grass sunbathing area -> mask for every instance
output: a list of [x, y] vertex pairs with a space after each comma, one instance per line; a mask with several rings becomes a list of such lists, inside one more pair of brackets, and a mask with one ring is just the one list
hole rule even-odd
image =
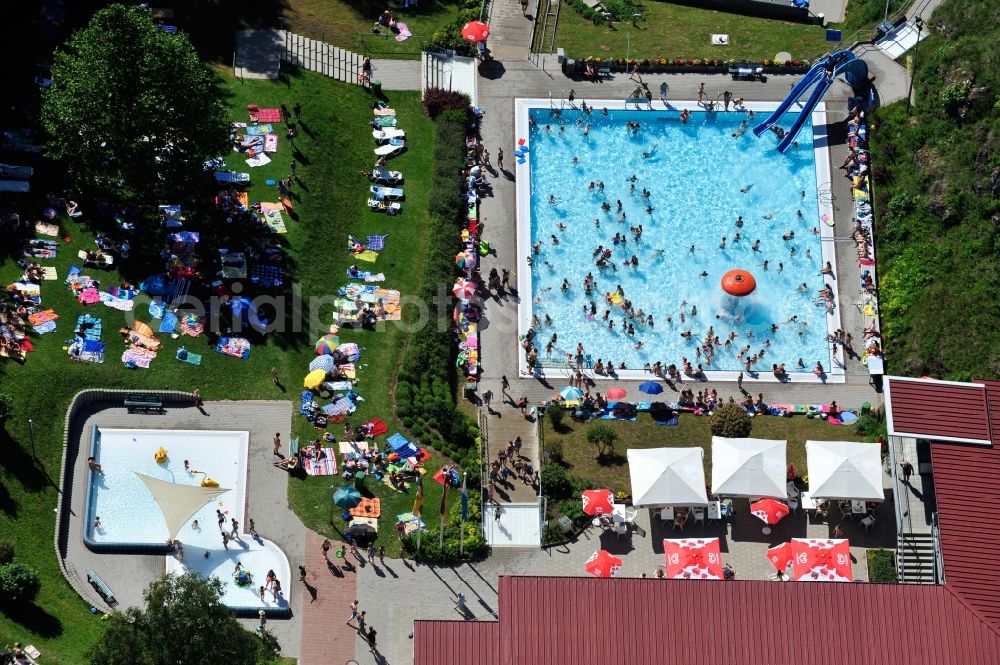
[[[659, 58], [772, 60], [780, 52], [789, 52], [794, 59], [812, 59], [826, 52], [834, 44], [826, 42], [824, 29], [818, 26], [760, 18], [672, 4], [668, 2], [650, 1], [642, 4], [643, 19], [635, 27], [630, 23], [615, 23], [612, 27], [595, 25], [583, 17], [570, 5], [562, 7], [559, 18], [555, 45], [565, 49], [567, 56], [578, 59], [592, 57], [648, 59]], [[712, 46], [711, 34], [729, 34], [729, 46]]]
[[[549, 454], [561, 447], [562, 455], [570, 473], [593, 482], [600, 487], [631, 494], [631, 485], [626, 453], [627, 449], [639, 449], [669, 447], [702, 447], [704, 451], [705, 477], [707, 482], [711, 482], [711, 447], [712, 435], [708, 417], [681, 413], [677, 426], [660, 426], [646, 413], [639, 413], [637, 421], [601, 420], [582, 423], [564, 417], [559, 430], [554, 429], [550, 419], [546, 417], [544, 425], [544, 453]], [[832, 440], [865, 441], [872, 438], [858, 435], [853, 426], [837, 426], [803, 416], [783, 417], [759, 416], [754, 418], [751, 437], [766, 439], [783, 439], [787, 441], [787, 462], [794, 465], [799, 474], [807, 473], [805, 440]], [[597, 459], [596, 449], [586, 438], [587, 427], [595, 421], [612, 427], [619, 436], [613, 452], [603, 463]]]
[[[149, 323], [161, 344], [148, 369], [127, 369], [119, 359], [126, 347], [117, 330], [130, 324], [129, 314], [100, 304], [81, 305], [63, 282], [80, 249], [94, 249], [93, 234], [84, 225], [59, 215], [58, 257], [38, 262], [57, 269], [58, 278], [41, 284], [42, 306], [59, 314], [54, 333], [30, 336], [34, 347], [23, 364], [0, 360], [0, 386], [14, 398], [16, 415], [0, 442], [0, 538], [15, 544], [17, 556], [39, 570], [43, 583], [35, 605], [0, 614], [0, 641], [32, 642], [43, 652], [45, 663], [77, 664], [100, 630], [100, 620], [63, 580], [53, 549], [54, 512], [60, 468], [63, 418], [72, 395], [88, 387], [200, 390], [204, 400], [277, 399], [293, 402], [293, 432], [306, 446], [318, 433], [297, 411], [304, 378], [315, 355], [308, 310], [302, 332], [247, 333], [253, 348], [245, 361], [215, 352], [205, 338], [161, 333], [143, 301], [135, 305], [135, 319]], [[304, 298], [333, 295], [346, 280], [346, 268], [359, 262], [347, 253], [347, 235], [389, 234], [382, 254], [362, 269], [385, 273], [383, 286], [408, 294], [417, 290], [425, 241], [430, 232], [427, 205], [434, 132], [416, 93], [393, 93], [389, 100], [407, 134], [408, 150], [388, 164], [404, 173], [406, 197], [401, 216], [390, 217], [367, 210], [368, 180], [360, 174], [374, 164], [370, 94], [311, 73], [294, 74], [277, 82], [251, 81], [241, 83], [219, 70], [235, 121], [248, 121], [246, 106], [252, 102], [262, 107], [302, 104], [297, 140], [299, 182], [292, 189], [297, 220], [286, 216], [287, 234], [278, 236], [286, 253], [287, 284], [298, 283]], [[361, 353], [354, 390], [364, 398], [348, 422], [355, 426], [377, 416], [396, 432], [391, 387], [408, 336], [391, 324], [383, 330], [340, 329], [340, 341], [357, 343]], [[336, 539], [339, 527], [328, 523], [331, 489], [345, 482], [338, 476], [291, 478], [289, 501], [308, 526]], [[279, 202], [278, 191], [265, 180], [287, 178], [293, 154], [280, 123], [280, 141], [269, 165], [248, 169], [243, 154], [230, 153], [227, 167], [252, 174], [249, 201]], [[379, 540], [391, 556], [400, 552], [394, 529], [395, 515], [412, 509], [414, 492], [400, 494], [371, 478], [361, 489], [382, 500]], [[103, 365], [69, 360], [65, 340], [71, 340], [79, 314], [101, 317], [106, 355]], [[220, 247], [241, 248], [249, 241], [235, 227], [200, 225], [197, 210], [186, 211], [189, 228], [201, 231], [200, 252], [207, 263]], [[160, 271], [159, 258], [156, 263], [123, 264], [122, 269], [85, 268], [84, 273], [100, 281], [103, 288]], [[425, 505], [437, 507], [442, 486], [428, 479], [446, 461], [431, 450]], [[21, 271], [12, 250], [0, 259], [0, 279], [5, 286], [19, 278]], [[175, 354], [180, 345], [203, 358], [198, 366], [176, 360]], [[319, 310], [318, 320], [325, 330], [333, 320], [330, 306]], [[27, 418], [33, 419], [38, 460], [33, 460]], [[433, 533], [437, 522], [436, 508], [427, 510], [426, 520]], [[206, 204], [220, 188], [206, 182]], [[147, 233], [162, 242], [164, 232], [157, 229]], [[330, 426], [328, 431], [340, 436], [343, 424]], [[271, 368], [276, 368], [281, 385], [272, 383]], [[37, 214], [41, 207], [21, 212]]]

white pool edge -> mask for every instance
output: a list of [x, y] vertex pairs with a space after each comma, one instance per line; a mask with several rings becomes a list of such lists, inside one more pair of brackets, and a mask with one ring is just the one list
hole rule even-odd
[[[518, 293], [529, 295], [518, 300], [518, 326], [517, 373], [522, 378], [531, 378], [538, 375], [537, 371], [533, 374], [527, 370], [527, 354], [520, 343], [531, 326], [531, 311], [534, 295], [532, 289], [531, 270], [524, 260], [531, 255], [530, 158], [520, 165], [514, 158], [514, 169], [524, 169], [520, 177], [515, 177], [515, 200], [517, 248], [515, 265]], [[817, 128], [826, 126], [826, 102], [820, 102], [812, 114], [815, 173], [819, 214], [834, 219], [834, 211], [829, 197], [825, 202], [819, 195], [821, 187], [832, 185], [830, 151], [827, 145], [817, 145], [819, 136], [826, 137], [826, 133], [818, 133]], [[769, 371], [761, 371], [749, 376], [753, 383], [805, 383], [809, 384], [846, 383], [843, 349], [839, 347], [835, 353], [830, 348], [825, 376], [821, 378], [810, 372], [789, 372], [790, 380], [780, 381]], [[528, 110], [554, 108], [555, 101], [545, 98], [515, 98], [514, 103], [515, 144], [523, 138], [528, 146], [529, 134]], [[653, 377], [653, 373], [640, 369], [618, 370], [614, 377], [595, 374], [591, 369], [583, 368], [584, 375], [595, 380], [646, 380]], [[820, 222], [822, 260], [836, 266], [834, 228]], [[705, 371], [704, 379], [687, 378], [688, 383], [737, 381], [741, 371]], [[596, 108], [645, 110], [649, 108], [620, 100], [588, 100], [588, 105]], [[834, 333], [841, 325], [839, 284], [835, 284], [833, 313], [826, 316], [828, 334]], [[651, 110], [704, 110], [695, 100], [660, 101], [664, 107]], [[772, 112], [780, 102], [744, 102], [745, 108], [757, 112]], [[572, 375], [576, 368], [551, 366], [539, 369], [543, 376]]]

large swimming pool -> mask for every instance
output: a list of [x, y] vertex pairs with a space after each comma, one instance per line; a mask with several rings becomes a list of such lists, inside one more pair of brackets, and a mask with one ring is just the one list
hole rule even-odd
[[[546, 101], [518, 100], [518, 135], [526, 139], [528, 154], [524, 164], [517, 165], [519, 216], [519, 287], [532, 295], [521, 300], [521, 332], [534, 328], [541, 365], [564, 367], [582, 343], [586, 366], [600, 361], [639, 371], [656, 361], [681, 366], [683, 357], [711, 372], [739, 372], [748, 356], [760, 356], [754, 368], [768, 378], [775, 362], [806, 379], [818, 360], [831, 375], [837, 374], [825, 336], [839, 327], [839, 311], [816, 304], [819, 289], [836, 279], [819, 274], [828, 260], [834, 264], [828, 162], [825, 148], [814, 146], [813, 122], [807, 122], [794, 149], [783, 155], [774, 150], [778, 139], [771, 131], [757, 139], [749, 129], [766, 116], [767, 104], [749, 105], [757, 114], [741, 136], [734, 136], [748, 118], [747, 112], [705, 112], [692, 103], [661, 110], [624, 110], [620, 104], [593, 102], [598, 109], [589, 114], [569, 107], [554, 114]], [[748, 269], [756, 279], [758, 289], [748, 298], [736, 299], [723, 293], [719, 279], [731, 269]], [[709, 329], [718, 340], [711, 355], [703, 348]], [[619, 289], [637, 316], [627, 316], [616, 295]], [[679, 110], [691, 109], [690, 119], [682, 124]], [[779, 124], [789, 127], [796, 116], [789, 113]], [[591, 293], [584, 288], [588, 273], [594, 277]], [[599, 266], [595, 259], [606, 253], [607, 265]]]

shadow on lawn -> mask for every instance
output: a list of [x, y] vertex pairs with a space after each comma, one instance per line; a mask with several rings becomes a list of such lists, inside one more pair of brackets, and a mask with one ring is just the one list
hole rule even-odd
[[[45, 471], [18, 442], [14, 440], [8, 432], [0, 429], [0, 466], [10, 475], [16, 478], [27, 491], [36, 492], [48, 485], [59, 487], [48, 475]], [[0, 506], [4, 505], [1, 493], [0, 495]]]
[[63, 629], [60, 619], [33, 603], [29, 604], [19, 603], [13, 606], [0, 605], [0, 611], [13, 621], [29, 631], [46, 638], [54, 638], [62, 635]]

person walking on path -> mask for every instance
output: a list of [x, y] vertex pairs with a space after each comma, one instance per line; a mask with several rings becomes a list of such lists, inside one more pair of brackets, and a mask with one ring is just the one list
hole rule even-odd
[[380, 562], [384, 567], [385, 564], [384, 560], [385, 554], [385, 549], [384, 545], [380, 545], [378, 551], [378, 555]]
[[466, 599], [463, 593], [459, 592], [456, 597], [454, 601], [454, 608], [458, 611], [465, 617], [468, 613], [468, 609], [466, 605]]
[[910, 478], [912, 474], [914, 469], [912, 464], [908, 460], [904, 460], [900, 465], [903, 476], [903, 481], [905, 485], [910, 485]]
[[503, 157], [504, 155], [502, 147], [498, 147], [497, 152], [497, 165], [498, 169], [502, 170], [504, 169], [503, 162]]
[[224, 547], [228, 552], [228, 546], [230, 539], [230, 535], [224, 531], [222, 533], [222, 539]]
[[231, 518], [231, 538], [234, 540], [240, 540], [239, 535], [239, 523], [235, 518]]
[[221, 511], [217, 509], [217, 516], [218, 524], [220, 531], [224, 529], [224, 525], [226, 520], [225, 515]]
[[[272, 367], [270, 370], [270, 374], [274, 385], [280, 385], [279, 375], [276, 367]], [[292, 166], [294, 167], [294, 161]], [[293, 175], [294, 173], [294, 168], [293, 169]]]
[[306, 570], [303, 564], [298, 566], [300, 577], [300, 582], [307, 585], [306, 576]]
[[301, 120], [301, 112], [302, 108], [300, 103], [297, 100], [293, 108], [294, 115], [296, 120]]
[[281, 457], [280, 449], [281, 443], [280, 437], [280, 433], [275, 433], [273, 440], [273, 454], [277, 456]]
[[248, 518], [249, 534], [254, 538], [260, 538], [255, 528], [255, 524], [253, 518]]
[[501, 521], [502, 513], [502, 507], [498, 505], [497, 506], [494, 512], [494, 516], [495, 522], [499, 523]]
[[346, 623], [350, 625], [353, 620], [358, 617], [358, 600], [353, 600], [349, 605], [350, 611], [351, 613], [349, 618]]
[[357, 629], [360, 634], [364, 635], [365, 631], [366, 623], [366, 611], [360, 611], [357, 616]]
[[374, 543], [370, 543], [367, 549], [367, 559], [370, 564], [374, 564], [375, 557], [377, 552]]
[[331, 547], [331, 542], [328, 538], [324, 538], [321, 548], [323, 553], [324, 559], [328, 561], [328, 554]]
[[290, 179], [297, 179], [297, 162], [293, 159], [290, 164]]
[[271, 588], [273, 600], [276, 602], [279, 600], [279, 596], [281, 589], [280, 583], [278, 579], [274, 579], [273, 584]]
[[508, 378], [504, 374], [501, 378], [502, 390], [502, 395], [505, 395], [509, 397], [510, 386]]
[[376, 639], [377, 632], [373, 627], [368, 631], [367, 638], [368, 643], [371, 653], [378, 655]]

